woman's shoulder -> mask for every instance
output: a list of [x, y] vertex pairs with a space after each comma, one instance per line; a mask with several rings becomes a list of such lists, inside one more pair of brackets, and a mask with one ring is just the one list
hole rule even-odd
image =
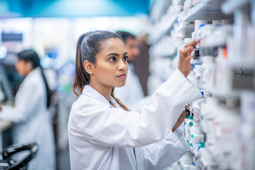
[[103, 103], [99, 100], [96, 99], [89, 96], [87, 96], [83, 94], [81, 94], [78, 99], [74, 102], [71, 109], [71, 113], [76, 114], [78, 114], [82, 112], [83, 114], [87, 112], [90, 112], [94, 110], [94, 111], [99, 108], [109, 107], [107, 105]]
[[43, 88], [43, 84], [38, 76], [27, 76], [23, 81], [20, 86], [19, 91], [21, 90], [24, 91], [34, 91], [32, 92], [37, 93], [43, 91], [44, 87]]
[[34, 69], [31, 73], [26, 76], [23, 82], [24, 84], [34, 86], [40, 86], [38, 85], [43, 84], [42, 75], [41, 77], [40, 70], [36, 69]]

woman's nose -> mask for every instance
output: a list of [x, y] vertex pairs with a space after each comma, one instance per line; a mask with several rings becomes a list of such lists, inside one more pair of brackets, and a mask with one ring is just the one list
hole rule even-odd
[[126, 65], [128, 65], [127, 62], [123, 61], [120, 61], [118, 67], [119, 70], [123, 70], [127, 71], [128, 66]]

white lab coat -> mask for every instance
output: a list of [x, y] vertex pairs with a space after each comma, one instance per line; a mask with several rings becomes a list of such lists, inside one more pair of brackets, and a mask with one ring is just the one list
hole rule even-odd
[[126, 80], [126, 84], [122, 87], [115, 88], [115, 93], [114, 91], [115, 97], [116, 97], [121, 100], [121, 102], [127, 106], [128, 108], [132, 110], [133, 107], [135, 107], [136, 103], [144, 97], [144, 95], [143, 90], [138, 77], [136, 75], [134, 71], [134, 67], [133, 64], [129, 63], [129, 69]]
[[[149, 106], [145, 106], [140, 113], [132, 111], [128, 112], [119, 107], [115, 100], [111, 97], [111, 101], [118, 108], [113, 108], [107, 100], [99, 93], [91, 87], [86, 84], [81, 95], [73, 105], [70, 113], [68, 126], [71, 169], [76, 170], [133, 170], [137, 169], [144, 170], [161, 170], [177, 160], [188, 151], [187, 147], [180, 130], [178, 130], [174, 133], [171, 132], [174, 125], [182, 112], [184, 105], [201, 97], [200, 91], [188, 81], [178, 69], [177, 69], [168, 80], [159, 87], [154, 93], [151, 98], [153, 103]], [[136, 156], [134, 155], [133, 146], [135, 149]]]
[[[46, 106], [46, 90], [40, 70], [40, 68], [37, 68], [28, 74], [20, 86], [15, 98], [15, 107], [3, 106], [2, 110], [0, 113], [0, 119], [8, 120], [14, 122], [13, 133], [13, 139], [15, 144], [22, 144], [36, 142], [39, 144], [39, 149], [35, 158], [30, 161], [28, 170], [55, 170], [55, 151], [53, 133], [52, 125], [51, 120], [51, 116]], [[17, 158], [20, 159], [20, 157]]]

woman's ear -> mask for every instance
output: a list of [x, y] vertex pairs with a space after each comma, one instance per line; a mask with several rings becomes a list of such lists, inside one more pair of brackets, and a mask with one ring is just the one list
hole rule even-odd
[[91, 75], [93, 75], [93, 69], [94, 71], [93, 67], [94, 69], [94, 64], [90, 62], [87, 60], [86, 59], [83, 63], [84, 68], [87, 73]]

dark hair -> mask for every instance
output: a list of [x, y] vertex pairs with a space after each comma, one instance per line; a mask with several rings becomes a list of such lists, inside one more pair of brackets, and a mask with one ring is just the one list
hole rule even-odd
[[[84, 61], [86, 60], [90, 62], [95, 64], [96, 62], [96, 55], [99, 54], [102, 49], [101, 48], [102, 43], [111, 38], [117, 38], [123, 41], [117, 34], [107, 31], [92, 31], [94, 32], [90, 32], [82, 34], [79, 38], [77, 42], [76, 49], [75, 73], [72, 89], [74, 93], [78, 96], [79, 96], [76, 91], [76, 87], [82, 93], [84, 86], [89, 84], [90, 82], [90, 74], [87, 73], [83, 65]], [[119, 99], [115, 98], [114, 93], [114, 87], [111, 94], [111, 95], [115, 100], [123, 109], [128, 110], [126, 106], [121, 103]]]
[[136, 39], [135, 35], [131, 34], [131, 33], [124, 31], [117, 31], [116, 34], [119, 35], [123, 40], [125, 44], [127, 40], [129, 38]]
[[51, 103], [51, 92], [48, 85], [46, 78], [43, 72], [42, 68], [40, 64], [40, 59], [38, 55], [34, 50], [30, 49], [27, 50], [21, 51], [21, 52], [17, 54], [18, 58], [27, 62], [32, 62], [33, 68], [34, 69], [38, 67], [40, 67], [42, 77], [45, 84], [46, 91], [47, 95], [47, 98], [46, 105], [48, 109]]

